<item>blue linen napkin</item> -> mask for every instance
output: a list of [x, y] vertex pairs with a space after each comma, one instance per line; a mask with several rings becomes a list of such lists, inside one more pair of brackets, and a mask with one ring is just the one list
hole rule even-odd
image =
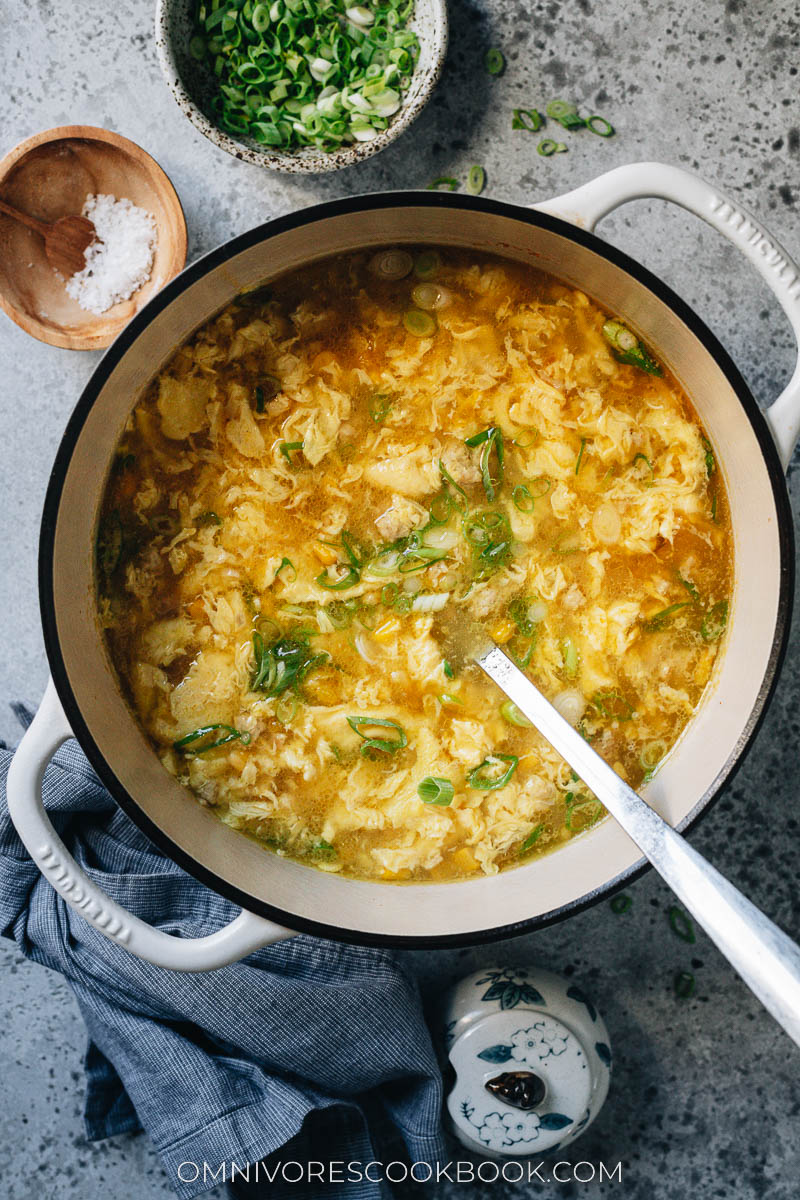
[[[13, 937], [24, 955], [62, 973], [70, 983], [87, 1027], [85, 1124], [89, 1140], [145, 1129], [159, 1152], [174, 1190], [186, 1200], [220, 1183], [219, 1164], [333, 1161], [361, 1163], [382, 1159], [389, 1133], [401, 1137], [409, 1162], [435, 1163], [444, 1155], [440, 1122], [442, 1081], [413, 976], [392, 953], [300, 936], [254, 953], [242, 962], [203, 975], [186, 975], [145, 964], [103, 936], [72, 910], [41, 876], [19, 840], [8, 816], [4, 786], [12, 753], [0, 747], [0, 935]], [[97, 884], [132, 913], [170, 933], [201, 937], [232, 919], [237, 909], [164, 858], [113, 802], [74, 741], [61, 748], [45, 772], [44, 804], [71, 853]], [[366, 1179], [327, 1185], [285, 1182], [280, 1174], [261, 1195], [299, 1199], [335, 1194], [345, 1200], [370, 1200], [386, 1194], [385, 1184]], [[26, 708], [14, 706], [24, 725], [32, 718]]]

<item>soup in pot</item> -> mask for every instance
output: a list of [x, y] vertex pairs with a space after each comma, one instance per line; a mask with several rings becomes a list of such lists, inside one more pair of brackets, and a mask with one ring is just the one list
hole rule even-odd
[[327, 258], [239, 298], [179, 348], [129, 416], [107, 485], [98, 535], [97, 592], [109, 653], [131, 705], [167, 770], [225, 822], [277, 851], [330, 871], [383, 880], [443, 880], [495, 872], [558, 846], [602, 819], [605, 811], [583, 783], [478, 668], [448, 662], [444, 632], [476, 618], [621, 776], [636, 788], [654, 775], [701, 701], [725, 636], [733, 568], [728, 504], [715, 454], [688, 399], [638, 336], [581, 292], [517, 263], [467, 251], [420, 247]]

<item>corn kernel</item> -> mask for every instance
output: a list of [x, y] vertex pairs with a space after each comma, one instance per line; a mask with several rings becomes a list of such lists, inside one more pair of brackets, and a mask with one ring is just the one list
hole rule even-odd
[[511, 620], [505, 618], [495, 623], [495, 624], [490, 630], [491, 636], [496, 643], [502, 645], [509, 641], [514, 632], [515, 626]]
[[470, 849], [466, 847], [460, 847], [452, 856], [453, 865], [459, 870], [465, 872], [471, 872], [478, 869], [478, 863]]
[[397, 871], [392, 871], [385, 867], [382, 872], [382, 878], [388, 881], [409, 879], [411, 873], [409, 868], [402, 868]]
[[313, 553], [322, 564], [326, 566], [333, 565], [337, 560], [337, 556], [335, 552], [331, 547], [318, 543], [313, 546]]

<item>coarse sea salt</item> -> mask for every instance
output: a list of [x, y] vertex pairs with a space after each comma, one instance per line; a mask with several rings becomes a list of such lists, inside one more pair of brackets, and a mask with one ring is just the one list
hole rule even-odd
[[117, 199], [111, 195], [87, 195], [82, 214], [94, 223], [97, 237], [85, 251], [85, 266], [66, 282], [66, 291], [83, 309], [99, 315], [117, 303], [128, 298], [150, 278], [156, 242], [156, 226], [152, 215], [125, 198]]

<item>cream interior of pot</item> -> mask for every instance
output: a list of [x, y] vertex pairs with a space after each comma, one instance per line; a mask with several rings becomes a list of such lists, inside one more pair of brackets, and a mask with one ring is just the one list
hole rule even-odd
[[526, 262], [586, 291], [609, 310], [632, 323], [686, 388], [716, 449], [730, 499], [735, 542], [735, 585], [726, 650], [703, 704], [665, 765], [646, 790], [647, 799], [675, 826], [685, 823], [711, 793], [740, 751], [751, 728], [774, 647], [781, 563], [777, 514], [768, 471], [755, 432], [723, 370], [682, 320], [652, 291], [603, 256], [561, 234], [498, 212], [399, 205], [324, 217], [268, 237], [213, 268], [184, 289], [145, 327], [105, 380], [79, 436], [66, 472], [56, 525], [52, 568], [58, 638], [72, 692], [99, 750], [136, 805], [167, 838], [220, 881], [279, 911], [290, 926], [294, 915], [351, 935], [426, 937], [476, 934], [548, 914], [586, 898], [618, 877], [641, 858], [635, 846], [610, 818], [554, 853], [498, 875], [450, 883], [394, 885], [351, 880], [282, 859], [219, 822], [165, 772], [122, 698], [95, 619], [93, 551], [98, 508], [113, 450], [127, 416], [144, 387], [182, 341], [239, 292], [317, 258], [362, 247], [408, 243], [448, 244], [482, 249]]

